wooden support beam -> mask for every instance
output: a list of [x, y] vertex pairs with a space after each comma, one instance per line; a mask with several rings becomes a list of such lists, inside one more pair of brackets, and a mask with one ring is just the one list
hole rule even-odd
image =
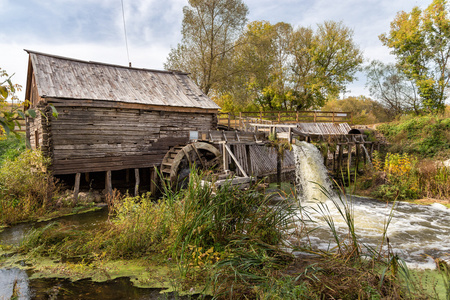
[[89, 183], [90, 181], [90, 174], [91, 173], [87, 172], [85, 174], [85, 182]]
[[138, 168], [134, 169], [135, 171], [135, 186], [134, 195], [136, 198], [139, 194], [140, 177], [139, 170], [139, 169]]
[[76, 173], [75, 179], [74, 192], [74, 200], [76, 201], [78, 200], [78, 196], [79, 192], [80, 184], [81, 173]]
[[223, 163], [223, 167], [224, 171], [228, 171], [229, 169], [229, 162], [227, 152], [227, 150], [224, 142], [222, 145]]
[[125, 179], [126, 183], [129, 183], [130, 181], [130, 170], [128, 169], [126, 169]]
[[275, 151], [277, 152], [276, 173], [277, 171], [276, 176], [278, 189], [281, 189], [281, 180], [282, 166], [282, 162], [281, 155], [279, 151]]
[[155, 195], [156, 193], [156, 189], [158, 184], [157, 179], [158, 181], [157, 171], [156, 167], [152, 167], [154, 168], [150, 168], [150, 189], [151, 195]]
[[224, 146], [226, 150], [230, 156], [235, 162], [237, 166], [242, 173], [244, 177], [249, 177], [243, 168], [240, 164], [238, 160], [236, 158], [227, 144], [223, 143]]
[[106, 171], [105, 182], [105, 191], [107, 195], [112, 195], [112, 172], [113, 171], [110, 170]]
[[358, 144], [355, 144], [355, 177], [358, 172], [359, 168], [360, 157], [361, 153], [361, 149], [360, 144], [356, 143]]
[[252, 168], [252, 164], [250, 152], [250, 145], [245, 145], [246, 156], [247, 164], [247, 171], [250, 176], [253, 176]]
[[349, 173], [349, 177], [351, 175], [350, 172], [351, 174], [351, 169], [352, 153], [352, 144], [350, 143], [348, 143], [348, 151], [347, 168]]

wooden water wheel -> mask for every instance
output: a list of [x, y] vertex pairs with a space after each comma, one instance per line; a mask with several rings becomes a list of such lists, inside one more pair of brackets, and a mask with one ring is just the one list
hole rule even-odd
[[186, 182], [192, 167], [203, 170], [215, 169], [219, 169], [221, 165], [221, 158], [222, 156], [219, 150], [211, 144], [203, 142], [196, 142], [186, 145], [175, 146], [168, 151], [164, 157], [161, 166], [161, 172], [163, 177], [174, 187], [182, 187]]

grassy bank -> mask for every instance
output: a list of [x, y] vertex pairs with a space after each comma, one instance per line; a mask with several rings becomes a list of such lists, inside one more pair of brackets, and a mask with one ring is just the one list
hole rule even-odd
[[439, 200], [450, 207], [450, 168], [444, 166], [443, 162], [450, 159], [450, 118], [441, 117], [426, 115], [428, 116], [408, 116], [394, 122], [378, 126], [377, 130], [385, 136], [388, 142], [388, 146], [380, 152], [375, 153], [373, 159], [373, 168], [369, 168], [356, 182], [357, 193], [386, 200], [398, 199], [403, 200], [410, 200], [426, 198], [431, 198]]
[[[363, 257], [360, 245], [354, 232], [354, 226], [350, 210], [346, 207], [342, 212], [349, 229], [348, 238], [338, 240], [339, 247], [332, 252], [317, 252], [312, 256], [305, 253], [314, 253], [307, 242], [299, 242], [307, 233], [297, 214], [297, 202], [289, 200], [274, 201], [272, 197], [254, 189], [243, 191], [227, 185], [216, 191], [201, 182], [201, 178], [193, 174], [188, 189], [175, 193], [168, 189], [158, 202], [151, 201], [148, 196], [134, 198], [115, 195], [109, 199], [111, 213], [110, 220], [103, 226], [94, 230], [81, 230], [68, 224], [55, 223], [31, 233], [18, 250], [31, 257], [49, 257], [55, 260], [74, 262], [86, 268], [85, 277], [77, 273], [78, 278], [92, 277], [93, 268], [108, 273], [107, 265], [117, 260], [127, 261], [142, 260], [147, 261], [149, 266], [156, 264], [170, 270], [174, 289], [212, 294], [215, 298], [287, 299], [429, 299], [434, 297], [408, 279], [408, 272], [396, 255], [379, 253], [368, 259]], [[292, 255], [295, 250], [304, 251], [304, 255]], [[53, 266], [51, 272], [67, 268]]]

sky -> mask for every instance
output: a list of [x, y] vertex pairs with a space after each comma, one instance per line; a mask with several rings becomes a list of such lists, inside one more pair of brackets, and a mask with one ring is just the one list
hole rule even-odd
[[[181, 40], [182, 8], [188, 4], [188, 0], [123, 0], [128, 46], [128, 54], [125, 39], [121, 0], [0, 0], [0, 68], [14, 75], [12, 81], [25, 87], [28, 64], [28, 56], [24, 49], [84, 60], [123, 65], [128, 65], [129, 59], [134, 67], [152, 69], [162, 69], [171, 48], [175, 47]], [[388, 63], [395, 61], [388, 48], [382, 45], [377, 36], [389, 31], [390, 23], [399, 11], [410, 12], [415, 5], [425, 9], [433, 0], [243, 0], [249, 8], [248, 21], [268, 21], [273, 24], [280, 22], [290, 23], [295, 27], [301, 26], [313, 28], [327, 20], [340, 21], [354, 31], [354, 41], [363, 52], [366, 62], [375, 59]], [[358, 80], [348, 86], [346, 96], [369, 95], [369, 91], [365, 89], [365, 76], [358, 72]], [[24, 91], [18, 94], [20, 99], [24, 99]]]

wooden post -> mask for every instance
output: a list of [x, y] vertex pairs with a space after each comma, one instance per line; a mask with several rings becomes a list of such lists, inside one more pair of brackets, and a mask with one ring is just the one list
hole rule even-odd
[[251, 157], [250, 152], [250, 145], [245, 145], [246, 156], [247, 162], [247, 172], [249, 176], [253, 176], [252, 167]]
[[228, 113], [228, 130], [231, 130], [231, 113]]
[[281, 189], [281, 180], [282, 168], [282, 164], [281, 155], [279, 151], [277, 150], [277, 169], [277, 183], [278, 189]]
[[139, 194], [140, 177], [139, 170], [137, 167], [135, 170], [135, 189], [134, 194], [136, 198]]
[[360, 157], [361, 153], [360, 149], [361, 150], [360, 144], [355, 144], [355, 177], [358, 172], [359, 168]]
[[317, 117], [316, 111], [314, 111], [314, 123], [316, 123]]
[[338, 166], [337, 167], [339, 172], [342, 172], [343, 160], [343, 144], [339, 144], [338, 162]]
[[245, 129], [243, 128], [242, 127], [242, 112], [239, 112], [239, 124], [238, 128]]
[[281, 112], [278, 112], [278, 123], [281, 123]]
[[126, 183], [129, 183], [130, 179], [129, 181], [130, 177], [129, 179], [130, 175], [129, 177], [130, 174], [129, 169], [126, 169], [125, 179]]
[[88, 184], [90, 180], [90, 174], [91, 173], [87, 172], [85, 174], [85, 180]]
[[223, 154], [223, 167], [224, 171], [227, 171], [228, 169], [228, 159], [227, 150], [225, 144], [226, 143], [221, 144], [223, 145], [222, 149], [223, 151], [222, 156]]
[[78, 200], [78, 196], [79, 192], [80, 184], [81, 173], [76, 173], [75, 179], [74, 192], [74, 200], [76, 201]]
[[299, 120], [299, 112], [297, 109], [296, 114], [296, 121], [298, 124]]
[[290, 126], [288, 129], [288, 143], [291, 144], [292, 144], [292, 129]]
[[351, 168], [352, 152], [352, 144], [350, 143], [348, 143], [348, 159], [347, 164], [348, 168], [347, 168], [349, 175], [351, 179]]
[[105, 190], [107, 195], [112, 195], [112, 174], [111, 170], [107, 170], [109, 171], [106, 171], [105, 186]]
[[332, 121], [334, 124], [335, 120], [335, 112], [332, 112]]
[[151, 195], [155, 195], [156, 194], [157, 180], [157, 172], [156, 167], [151, 167], [150, 170], [150, 191]]

